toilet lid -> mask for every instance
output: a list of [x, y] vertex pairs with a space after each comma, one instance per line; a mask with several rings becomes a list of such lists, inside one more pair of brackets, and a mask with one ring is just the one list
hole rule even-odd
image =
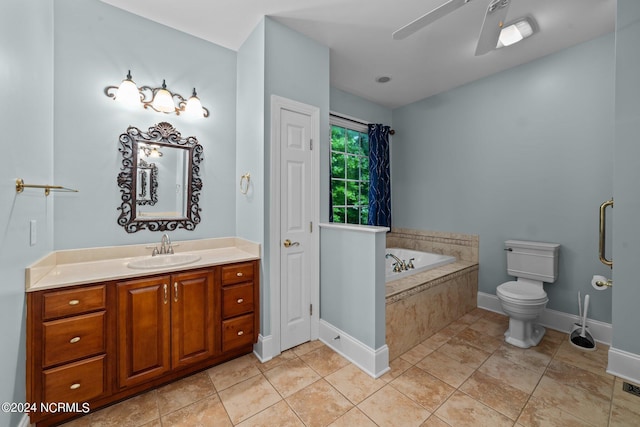
[[502, 284], [497, 288], [497, 292], [506, 297], [518, 300], [534, 301], [535, 300], [543, 300], [547, 298], [547, 294], [542, 289], [519, 282], [515, 281], [511, 281]]

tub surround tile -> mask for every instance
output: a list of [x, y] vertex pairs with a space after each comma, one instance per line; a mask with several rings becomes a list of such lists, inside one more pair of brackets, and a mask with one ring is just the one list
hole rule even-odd
[[[469, 269], [464, 269], [388, 298], [386, 302], [386, 343], [389, 349], [389, 359], [393, 360], [441, 330], [445, 326], [450, 325], [457, 333], [468, 326], [466, 322], [452, 323], [476, 308], [477, 290], [471, 277], [477, 275], [477, 266]], [[409, 280], [415, 276], [398, 281]]]
[[479, 238], [477, 235], [432, 231], [427, 231], [399, 228], [392, 228], [390, 233], [387, 234], [387, 247], [398, 247], [448, 255], [455, 256], [459, 259], [478, 263], [478, 256]]

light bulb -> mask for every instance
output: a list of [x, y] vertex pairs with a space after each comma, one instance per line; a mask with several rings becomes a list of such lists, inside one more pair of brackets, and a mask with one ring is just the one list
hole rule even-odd
[[194, 118], [200, 118], [204, 116], [203, 110], [201, 102], [197, 96], [195, 88], [194, 87], [192, 96], [188, 100], [184, 109], [186, 116]]
[[135, 83], [131, 79], [130, 70], [127, 75], [127, 78], [122, 81], [118, 89], [115, 99], [119, 102], [129, 106], [136, 106], [140, 104], [140, 94], [138, 89]]
[[175, 107], [172, 94], [166, 89], [166, 85], [164, 79], [162, 88], [158, 90], [154, 97], [152, 105], [155, 110], [166, 113], [175, 111]]

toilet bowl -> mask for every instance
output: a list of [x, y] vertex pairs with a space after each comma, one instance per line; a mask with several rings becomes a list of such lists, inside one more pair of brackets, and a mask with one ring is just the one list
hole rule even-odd
[[501, 304], [503, 310], [509, 317], [509, 329], [504, 333], [506, 343], [522, 348], [527, 348], [538, 345], [545, 333], [545, 328], [537, 323], [538, 317], [545, 308], [548, 301], [547, 295], [543, 288], [543, 283], [554, 283], [557, 277], [558, 253], [559, 245], [554, 243], [533, 242], [510, 240], [505, 242], [507, 254], [507, 269], [509, 274], [516, 277], [516, 281], [511, 281], [503, 283], [497, 287], [496, 294]]
[[506, 343], [522, 348], [527, 348], [538, 345], [545, 332], [545, 328], [537, 324], [536, 321], [548, 302], [548, 298], [542, 287], [542, 282], [534, 283], [525, 279], [520, 279], [517, 281], [512, 281], [504, 283], [498, 286], [496, 292], [501, 304], [503, 310], [509, 317], [509, 328], [504, 334]]

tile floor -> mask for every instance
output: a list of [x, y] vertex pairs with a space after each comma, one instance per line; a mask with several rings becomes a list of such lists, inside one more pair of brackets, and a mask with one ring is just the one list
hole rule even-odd
[[622, 391], [622, 380], [605, 373], [608, 347], [599, 344], [595, 352], [580, 351], [569, 344], [567, 334], [549, 330], [540, 345], [525, 351], [503, 343], [502, 335], [508, 323], [506, 317], [477, 308], [390, 363], [392, 371], [375, 380], [318, 341], [307, 343], [285, 352], [263, 365], [252, 355], [247, 355], [67, 423], [65, 427], [92, 426], [190, 426], [379, 426], [491, 426], [640, 426], [640, 398]]

